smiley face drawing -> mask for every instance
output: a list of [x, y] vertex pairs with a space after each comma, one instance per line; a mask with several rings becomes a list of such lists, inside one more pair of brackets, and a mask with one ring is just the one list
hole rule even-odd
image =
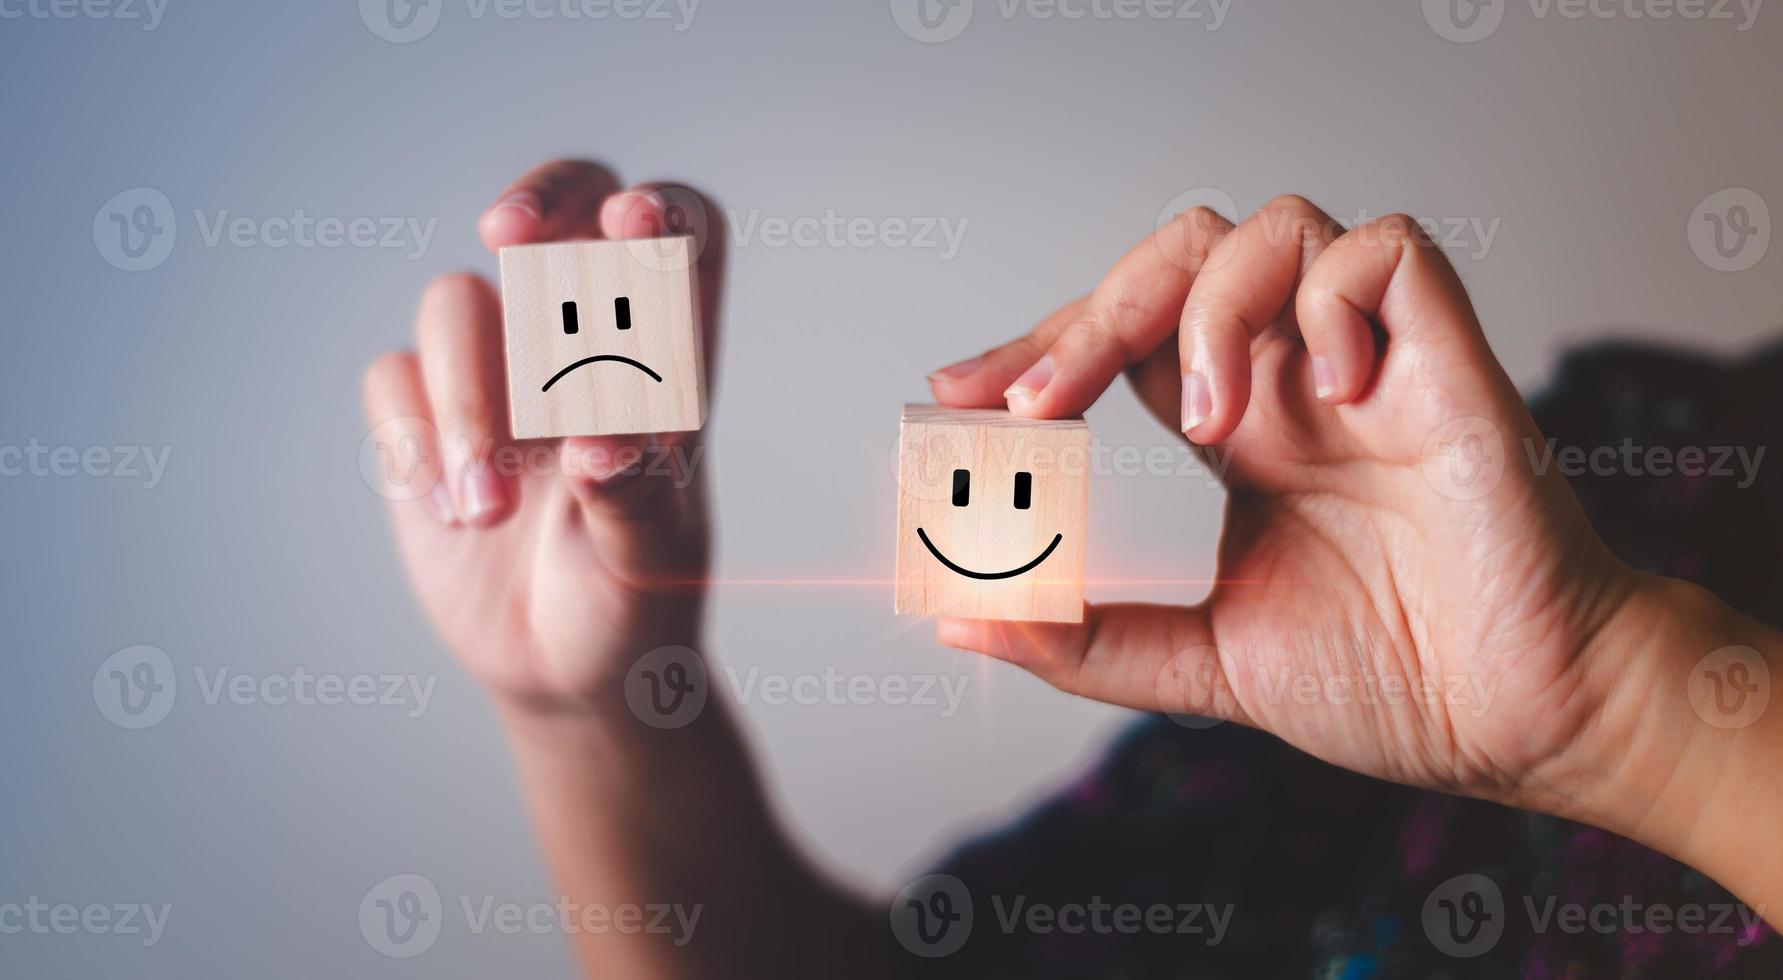
[[702, 344], [690, 236], [649, 240], [569, 242], [501, 249], [502, 300], [512, 430], [516, 439], [689, 431], [703, 427], [705, 408]]
[[1037, 420], [1017, 418], [1003, 411], [946, 409], [935, 406], [905, 406], [900, 435], [896, 607], [897, 613], [1031, 621], [1081, 622], [1083, 599], [1084, 531], [1087, 519], [1088, 430], [1082, 420]]
[[[918, 537], [933, 556], [949, 569], [969, 578], [988, 581], [1010, 578], [1027, 573], [1037, 567], [1058, 548], [1063, 539], [1063, 532], [1055, 534], [1052, 540], [1038, 556], [1016, 568], [994, 572], [978, 571], [966, 568], [947, 558], [934, 544], [923, 527], [919, 526], [916, 530]], [[1029, 510], [1032, 505], [1032, 473], [1024, 470], [1014, 473], [1014, 493], [1013, 506], [1018, 510]], [[961, 468], [953, 471], [952, 505], [957, 508], [970, 506], [971, 471]]]

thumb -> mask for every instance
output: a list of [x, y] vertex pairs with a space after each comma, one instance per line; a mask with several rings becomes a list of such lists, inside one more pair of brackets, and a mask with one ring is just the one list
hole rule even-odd
[[707, 549], [703, 478], [704, 442], [696, 436], [677, 435], [566, 438], [560, 446], [560, 465], [575, 506], [574, 515], [609, 574], [626, 586], [654, 590], [695, 586], [703, 571]]
[[1206, 607], [1136, 604], [1088, 605], [1083, 624], [1011, 622], [943, 618], [938, 624], [938, 639], [944, 644], [1014, 663], [1064, 692], [1139, 710], [1203, 716], [1255, 725], [1235, 696], [1227, 673], [1234, 666], [1214, 643]]

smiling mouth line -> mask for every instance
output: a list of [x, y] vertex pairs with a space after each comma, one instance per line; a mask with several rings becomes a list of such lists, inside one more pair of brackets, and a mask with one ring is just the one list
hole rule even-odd
[[1017, 568], [1001, 572], [989, 573], [970, 570], [958, 565], [939, 552], [926, 534], [923, 528], [919, 527], [917, 531], [918, 536], [934, 557], [952, 571], [971, 578], [981, 580], [997, 580], [1015, 577], [1025, 573], [1037, 567], [1049, 557], [1062, 541], [1063, 533], [1058, 533], [1040, 555], [1029, 562]]
[[548, 391], [555, 383], [566, 375], [580, 367], [603, 361], [611, 361], [624, 363], [634, 367], [650, 376], [654, 380], [660, 383], [664, 378], [640, 362], [623, 356], [615, 355], [599, 355], [585, 358], [577, 361], [567, 366], [558, 372], [544, 384], [541, 391]]

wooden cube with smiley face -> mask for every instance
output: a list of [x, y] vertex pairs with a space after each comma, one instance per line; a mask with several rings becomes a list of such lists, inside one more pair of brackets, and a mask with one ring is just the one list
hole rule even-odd
[[506, 247], [500, 251], [503, 314], [512, 433], [516, 439], [690, 431], [703, 427], [706, 409], [702, 340], [694, 262], [694, 237], [680, 237], [615, 241], [585, 241]]
[[1082, 622], [1084, 594], [1084, 567], [1090, 443], [1085, 421], [1023, 419], [1000, 410], [966, 410], [909, 404], [903, 412], [900, 429], [896, 607], [897, 613], [1022, 621]]

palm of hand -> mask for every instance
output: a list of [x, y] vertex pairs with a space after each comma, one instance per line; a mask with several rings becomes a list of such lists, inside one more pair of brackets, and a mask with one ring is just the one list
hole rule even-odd
[[495, 691], [526, 700], [545, 700], [589, 694], [630, 659], [658, 645], [693, 643], [699, 609], [697, 583], [705, 571], [707, 531], [703, 508], [676, 499], [658, 502], [674, 509], [659, 526], [663, 536], [622, 573], [615, 568], [612, 540], [588, 515], [569, 477], [538, 472], [520, 479], [520, 501], [514, 514], [499, 526], [471, 531], [441, 527], [421, 515], [398, 522], [401, 551], [417, 594], [447, 645], [475, 677]]
[[[1253, 401], [1228, 443], [1230, 496], [1207, 627], [1218, 669], [1199, 667], [1216, 685], [1160, 676], [1162, 702], [1192, 689], [1233, 714], [1335, 763], [1395, 781], [1483, 794], [1517, 786], [1532, 771], [1561, 756], [1595, 707], [1579, 660], [1595, 626], [1596, 590], [1619, 568], [1590, 532], [1569, 493], [1518, 465], [1521, 440], [1535, 430], [1521, 403], [1491, 372], [1454, 363], [1470, 352], [1399, 345], [1384, 359], [1373, 397], [1334, 412], [1305, 389], [1306, 351], [1273, 327], [1255, 341]], [[1469, 438], [1475, 458], [1448, 458]]]

